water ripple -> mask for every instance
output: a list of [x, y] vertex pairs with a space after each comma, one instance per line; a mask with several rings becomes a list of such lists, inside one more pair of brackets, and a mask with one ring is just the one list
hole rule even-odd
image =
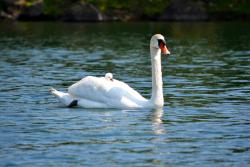
[[[99, 24], [57, 23], [16, 23], [12, 25], [0, 23], [1, 36], [0, 41], [0, 152], [0, 166], [56, 166], [205, 166], [249, 166], [250, 133], [249, 129], [250, 119], [250, 72], [249, 29], [249, 24], [243, 23], [236, 27], [238, 31], [232, 34], [230, 28], [236, 24], [224, 23], [103, 23]], [[151, 96], [151, 71], [148, 45], [150, 37], [155, 32], [161, 32], [167, 34], [168, 46], [173, 54], [167, 58], [162, 57], [165, 106], [162, 110], [143, 110], [139, 111], [123, 110], [94, 110], [75, 108], [70, 109], [61, 106], [55, 98], [49, 94], [48, 89], [52, 86], [64, 91], [72, 84], [87, 75], [103, 76], [107, 72], [112, 72], [116, 78], [126, 82], [147, 97]]]

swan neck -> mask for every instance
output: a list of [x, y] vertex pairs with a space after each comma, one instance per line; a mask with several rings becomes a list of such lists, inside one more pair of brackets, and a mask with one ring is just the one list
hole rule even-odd
[[161, 50], [157, 48], [150, 47], [151, 58], [152, 70], [152, 95], [150, 100], [154, 107], [161, 107], [164, 105], [163, 90], [162, 74], [161, 63]]

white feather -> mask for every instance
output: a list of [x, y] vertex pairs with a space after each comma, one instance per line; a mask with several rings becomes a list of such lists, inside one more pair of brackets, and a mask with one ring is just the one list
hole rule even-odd
[[[113, 79], [113, 75], [111, 73], [107, 73], [104, 77], [98, 77], [88, 76], [77, 82], [68, 88], [68, 93], [64, 93], [56, 90], [51, 88], [51, 93], [55, 95], [62, 103], [68, 106], [73, 102], [71, 101], [77, 100], [77, 104], [82, 107], [89, 108], [152, 108], [157, 108], [162, 107], [164, 103], [163, 96], [162, 85], [161, 58], [161, 50], [158, 44], [159, 40], [164, 40], [163, 36], [159, 34], [155, 34], [151, 39], [150, 43], [150, 47], [152, 70], [152, 95], [150, 99], [146, 99], [128, 85], [126, 83]], [[165, 52], [168, 48], [164, 48]]]

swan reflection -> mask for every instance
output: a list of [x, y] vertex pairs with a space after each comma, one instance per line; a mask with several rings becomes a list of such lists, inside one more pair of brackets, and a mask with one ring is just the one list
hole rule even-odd
[[151, 116], [153, 124], [152, 125], [152, 130], [153, 130], [155, 134], [164, 134], [165, 132], [163, 125], [162, 117], [163, 115], [163, 109], [154, 109], [152, 112], [152, 118]]

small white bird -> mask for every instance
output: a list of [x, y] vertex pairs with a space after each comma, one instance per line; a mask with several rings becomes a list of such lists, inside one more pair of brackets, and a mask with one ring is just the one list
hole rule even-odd
[[113, 74], [111, 73], [106, 73], [105, 75], [105, 79], [112, 81], [113, 81]]

